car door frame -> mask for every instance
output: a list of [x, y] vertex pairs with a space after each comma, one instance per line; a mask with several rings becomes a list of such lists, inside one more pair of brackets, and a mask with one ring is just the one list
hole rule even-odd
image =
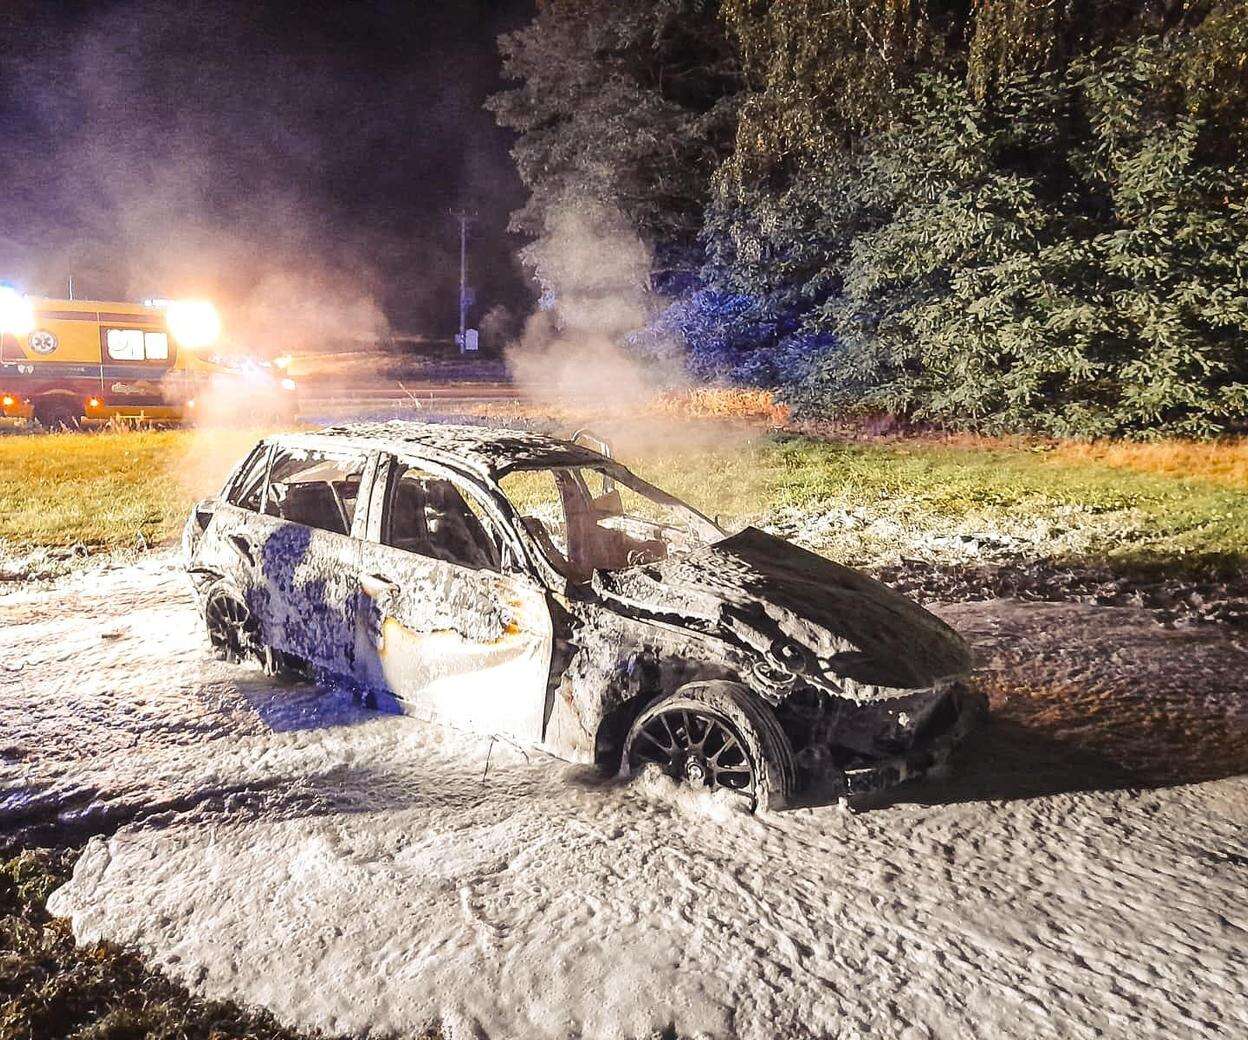
[[[269, 463], [261, 517], [275, 526], [261, 550], [260, 576], [268, 596], [257, 619], [266, 644], [296, 656], [313, 665], [352, 680], [361, 678], [357, 656], [360, 597], [357, 578], [360, 561], [360, 536], [367, 521], [361, 508], [371, 483], [377, 452], [356, 445], [284, 444], [279, 439]], [[298, 523], [268, 512], [273, 467], [281, 450], [305, 451], [326, 460], [362, 464], [355, 508], [347, 534]], [[292, 561], [284, 558], [289, 547], [298, 551], [298, 558]]]
[[[436, 718], [477, 731], [501, 734], [534, 744], [541, 742], [547, 718], [554, 638], [548, 585], [530, 566], [506, 516], [479, 479], [420, 453], [389, 449], [378, 452], [371, 476], [361, 555], [361, 639], [356, 659], [373, 664], [368, 683], [396, 696], [406, 712], [424, 718]], [[391, 489], [401, 467], [411, 467], [448, 482], [483, 512], [487, 536], [497, 543], [499, 568], [474, 568], [386, 545], [381, 540]], [[435, 635], [452, 644], [448, 660], [464, 649], [490, 662], [491, 647], [498, 649], [493, 661], [480, 670], [495, 679], [504, 667], [509, 678], [523, 683], [522, 704], [497, 704], [496, 725], [486, 713], [491, 697], [464, 672], [438, 675], [398, 658], [428, 650]], [[418, 605], [417, 588], [403, 588], [405, 582], [415, 582], [425, 593], [460, 599], [457, 610], [446, 603]], [[480, 700], [462, 706], [453, 703], [453, 683]], [[369, 573], [383, 560], [382, 574]]]

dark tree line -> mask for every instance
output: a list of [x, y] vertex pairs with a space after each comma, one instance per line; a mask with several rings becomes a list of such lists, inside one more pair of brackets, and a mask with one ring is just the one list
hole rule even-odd
[[531, 24], [501, 41], [507, 73], [518, 85], [491, 102], [500, 121], [520, 132], [514, 154], [531, 198], [513, 225], [539, 244], [554, 209], [580, 199], [617, 207], [655, 250], [654, 288], [673, 301], [654, 324], [683, 343], [696, 374], [774, 387], [807, 411], [885, 410], [953, 427], [1079, 435], [1215, 434], [1248, 422], [1248, 31], [1247, 0], [720, 0], [544, 0]]

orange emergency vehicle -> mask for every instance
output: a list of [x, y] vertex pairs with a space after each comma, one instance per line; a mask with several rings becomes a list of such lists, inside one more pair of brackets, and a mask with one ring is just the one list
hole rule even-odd
[[263, 399], [266, 410], [289, 418], [295, 412], [294, 383], [265, 362], [217, 356], [212, 350], [221, 332], [215, 307], [205, 301], [148, 301], [142, 304], [110, 301], [48, 299], [23, 296], [7, 286], [0, 286], [0, 415], [34, 419], [46, 428], [77, 427], [84, 420], [106, 420], [113, 417], [138, 417], [160, 421], [180, 421], [195, 417], [196, 406], [209, 392], [239, 400]]

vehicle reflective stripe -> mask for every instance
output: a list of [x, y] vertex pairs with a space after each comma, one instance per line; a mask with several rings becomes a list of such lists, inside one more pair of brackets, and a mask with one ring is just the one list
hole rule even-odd
[[154, 315], [128, 314], [122, 313], [100, 312], [98, 316], [98, 323], [102, 325], [120, 326], [133, 328], [142, 327], [148, 329], [158, 328], [163, 329], [165, 324], [163, 318]]
[[[17, 361], [5, 360], [2, 370], [6, 378], [13, 376], [17, 378], [47, 380], [88, 376], [97, 379], [139, 379], [162, 380], [177, 371], [167, 364], [142, 363], [101, 365], [97, 363], [75, 363], [32, 361]], [[174, 378], [181, 379], [186, 378], [179, 372]]]
[[98, 313], [93, 311], [72, 311], [50, 310], [41, 310], [35, 312], [36, 323], [51, 321], [71, 321], [97, 324], [99, 319]]

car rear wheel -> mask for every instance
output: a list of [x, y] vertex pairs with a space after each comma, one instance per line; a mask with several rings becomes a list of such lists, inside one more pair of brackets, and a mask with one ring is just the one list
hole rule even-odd
[[623, 766], [632, 775], [651, 763], [673, 778], [694, 787], [727, 790], [749, 800], [752, 808], [779, 808], [788, 803], [796, 786], [796, 769], [791, 745], [773, 714], [745, 688], [731, 682], [714, 681], [690, 684], [651, 704], [639, 714], [628, 733], [623, 752]]
[[205, 610], [205, 620], [210, 642], [216, 655], [229, 663], [237, 663], [256, 651], [256, 635], [258, 627], [246, 605], [230, 592], [218, 591], [209, 595]]
[[314, 678], [311, 666], [304, 660], [286, 652], [265, 646], [259, 642], [258, 624], [245, 604], [233, 593], [219, 589], [209, 596], [205, 610], [205, 620], [211, 645], [217, 657], [231, 663], [237, 663], [250, 656], [257, 658], [266, 675], [297, 681], [310, 681]]

